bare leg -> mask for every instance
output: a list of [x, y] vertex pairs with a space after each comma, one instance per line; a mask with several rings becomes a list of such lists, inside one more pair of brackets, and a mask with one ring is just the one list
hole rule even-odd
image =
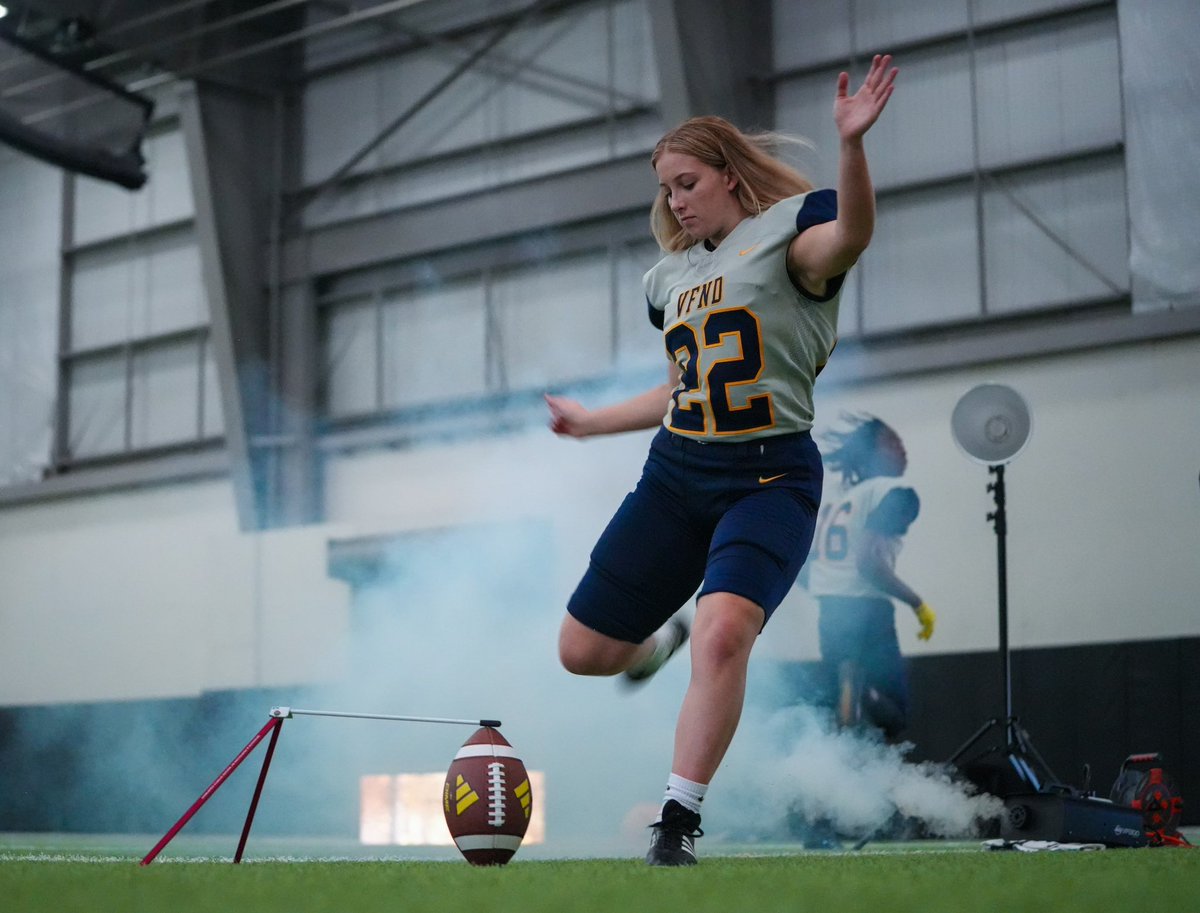
[[560, 661], [566, 670], [578, 675], [609, 676], [619, 674], [647, 657], [653, 651], [655, 643], [653, 635], [639, 645], [609, 637], [589, 628], [567, 613], [560, 629], [559, 650]]
[[691, 678], [677, 722], [672, 773], [704, 785], [711, 781], [726, 752], [738, 725], [743, 705], [749, 654], [763, 625], [764, 615], [762, 608], [748, 599], [728, 593], [711, 593], [699, 599], [691, 639]]
[[861, 718], [862, 674], [856, 663], [846, 660], [840, 663], [838, 669], [839, 687], [838, 710], [838, 722], [840, 727], [849, 728], [857, 725]]

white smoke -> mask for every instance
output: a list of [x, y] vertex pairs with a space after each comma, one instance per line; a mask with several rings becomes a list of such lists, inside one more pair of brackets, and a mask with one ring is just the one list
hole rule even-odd
[[762, 718], [745, 720], [719, 776], [721, 792], [730, 794], [713, 806], [712, 823], [738, 833], [783, 837], [797, 837], [796, 827], [823, 821], [842, 838], [853, 839], [893, 833], [898, 822], [903, 822], [907, 833], [935, 837], [967, 837], [977, 835], [982, 823], [1002, 813], [1003, 803], [993, 796], [976, 793], [971, 785], [955, 777], [948, 767], [928, 762], [914, 763], [906, 759], [912, 744], [890, 745], [867, 733], [837, 728], [828, 714], [802, 704], [773, 712]]

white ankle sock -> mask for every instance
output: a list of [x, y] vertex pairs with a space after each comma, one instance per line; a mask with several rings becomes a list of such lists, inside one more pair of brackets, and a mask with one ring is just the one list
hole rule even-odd
[[695, 782], [671, 773], [669, 777], [663, 803], [665, 804], [667, 800], [673, 799], [689, 810], [699, 814], [701, 803], [706, 793], [708, 785]]

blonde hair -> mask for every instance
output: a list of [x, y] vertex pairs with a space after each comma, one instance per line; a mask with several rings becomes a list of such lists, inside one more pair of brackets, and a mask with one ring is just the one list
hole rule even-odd
[[[785, 144], [812, 146], [804, 140], [772, 132], [744, 133], [723, 118], [710, 115], [687, 120], [663, 136], [652, 153], [651, 164], [653, 168], [664, 151], [686, 154], [720, 170], [727, 168], [737, 181], [734, 193], [741, 206], [752, 215], [757, 215], [780, 200], [812, 190], [813, 186], [804, 175], [776, 157], [776, 149]], [[686, 233], [670, 209], [665, 188], [660, 187], [650, 212], [651, 233], [664, 251], [673, 252], [685, 249], [695, 243], [695, 239]]]

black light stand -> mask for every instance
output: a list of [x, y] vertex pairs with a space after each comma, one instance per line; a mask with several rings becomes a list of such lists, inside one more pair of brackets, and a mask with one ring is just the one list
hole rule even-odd
[[998, 583], [999, 646], [1004, 715], [987, 720], [951, 757], [948, 763], [955, 764], [989, 733], [1002, 726], [1004, 730], [1004, 747], [994, 746], [977, 756], [975, 761], [994, 754], [1003, 757], [1006, 764], [1021, 785], [1015, 792], [1040, 792], [1050, 785], [1058, 783], [1058, 779], [1034, 747], [1027, 732], [1022, 728], [1012, 710], [1011, 669], [1008, 628], [1006, 539], [1007, 527], [1004, 464], [989, 465], [988, 470], [996, 479], [986, 487], [993, 496], [996, 509], [986, 516], [992, 522], [997, 538]]

